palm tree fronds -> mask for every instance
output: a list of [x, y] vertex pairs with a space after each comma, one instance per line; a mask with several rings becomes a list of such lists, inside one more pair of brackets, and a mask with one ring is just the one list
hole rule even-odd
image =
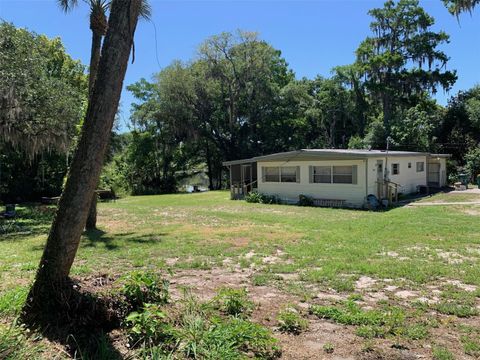
[[57, 0], [59, 6], [64, 12], [68, 12], [72, 10], [78, 3], [78, 0]]
[[147, 1], [149, 0], [142, 0], [141, 3], [140, 13], [140, 17], [146, 20], [150, 20], [152, 15], [152, 9], [150, 3]]

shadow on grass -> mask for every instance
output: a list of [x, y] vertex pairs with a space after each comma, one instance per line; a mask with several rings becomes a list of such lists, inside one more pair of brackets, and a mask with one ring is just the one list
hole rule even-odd
[[104, 230], [95, 229], [93, 230], [89, 230], [84, 232], [84, 238], [88, 241], [82, 245], [85, 247], [95, 247], [99, 243], [103, 243], [106, 249], [110, 250], [114, 250], [118, 248], [118, 245], [112, 242], [116, 239], [112, 236], [107, 234]]
[[21, 314], [21, 320], [30, 328], [35, 330], [52, 342], [61, 344], [73, 359], [123, 359], [122, 355], [115, 347], [112, 340], [108, 333], [113, 330], [119, 328], [125, 316], [125, 311], [119, 300], [114, 297], [100, 296], [88, 291], [82, 290], [82, 284], [71, 280], [61, 289], [55, 288], [56, 297], [48, 294], [54, 294], [42, 291], [42, 297], [41, 306], [29, 305], [28, 300]]
[[86, 239], [82, 246], [85, 247], [95, 247], [99, 244], [104, 244], [105, 248], [109, 250], [113, 250], [117, 249], [120, 245], [119, 244], [133, 243], [142, 244], [153, 244], [162, 242], [162, 237], [168, 234], [165, 233], [145, 234], [137, 234], [133, 232], [120, 233], [110, 234], [102, 230], [97, 229], [95, 230], [84, 231], [84, 239]]

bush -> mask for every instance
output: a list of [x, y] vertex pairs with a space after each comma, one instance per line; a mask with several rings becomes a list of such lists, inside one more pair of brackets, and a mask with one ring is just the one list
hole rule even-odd
[[260, 194], [262, 193], [254, 192], [250, 192], [245, 196], [245, 200], [250, 203], [274, 204], [281, 204], [281, 199], [274, 195]]
[[169, 297], [169, 282], [160, 278], [157, 274], [150, 272], [132, 272], [124, 278], [125, 283], [122, 288], [122, 293], [126, 298], [127, 301], [133, 309], [138, 309], [149, 303], [164, 304], [168, 303]]
[[300, 206], [314, 206], [314, 201], [312, 197], [305, 195], [301, 194], [300, 196], [299, 194], [299, 200], [297, 204]]
[[277, 317], [279, 325], [279, 331], [286, 332], [294, 334], [299, 334], [304, 331], [308, 328], [308, 320], [304, 319], [296, 308], [292, 307], [288, 307], [279, 312]]
[[133, 312], [128, 315], [126, 319], [126, 323], [130, 328], [128, 332], [132, 346], [138, 346], [139, 344], [152, 345], [167, 341], [173, 339], [174, 335], [174, 331], [167, 321], [165, 313], [162, 310], [159, 305], [153, 304], [145, 304], [142, 312]]
[[470, 176], [472, 181], [475, 182], [477, 174], [480, 174], [480, 147], [477, 147], [470, 149], [465, 156], [465, 159], [466, 163], [465, 167]]
[[217, 295], [214, 300], [216, 307], [225, 313], [229, 315], [243, 317], [247, 316], [253, 311], [254, 305], [248, 298], [246, 289], [223, 288], [219, 290]]

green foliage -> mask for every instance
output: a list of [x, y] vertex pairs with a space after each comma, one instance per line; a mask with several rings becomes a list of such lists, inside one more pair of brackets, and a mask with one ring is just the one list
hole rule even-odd
[[270, 195], [259, 193], [254, 191], [249, 193], [245, 196], [245, 201], [251, 203], [272, 204], [280, 204], [282, 200], [275, 195]]
[[480, 2], [480, 0], [443, 0], [444, 3], [447, 8], [450, 12], [458, 17], [460, 14], [467, 11], [471, 13]]
[[221, 288], [218, 292], [214, 300], [215, 304], [220, 310], [226, 314], [233, 316], [246, 317], [253, 311], [254, 305], [248, 298], [248, 294], [246, 289]]
[[280, 311], [277, 316], [278, 323], [280, 331], [295, 334], [299, 334], [304, 331], [308, 328], [308, 320], [304, 319], [298, 310], [294, 306], [289, 306]]
[[453, 355], [447, 348], [439, 346], [434, 346], [432, 350], [433, 359], [436, 360], [454, 360], [455, 358]]
[[0, 94], [4, 102], [0, 108], [0, 139], [20, 149], [30, 157], [41, 152], [52, 149], [65, 150], [76, 133], [76, 126], [83, 117], [86, 99], [87, 85], [83, 66], [66, 54], [59, 38], [51, 40], [44, 36], [35, 34], [24, 29], [17, 29], [12, 25], [5, 22], [0, 22]]
[[314, 206], [314, 202], [312, 197], [305, 195], [301, 194], [300, 196], [299, 194], [299, 200], [297, 204], [300, 206]]
[[362, 42], [356, 52], [357, 56], [357, 62], [366, 78], [366, 86], [376, 97], [382, 107], [383, 115], [383, 122], [388, 136], [390, 132], [391, 122], [398, 110], [416, 101], [427, 91], [435, 92], [438, 85], [448, 90], [456, 81], [456, 73], [449, 71], [441, 71], [448, 61], [448, 56], [442, 51], [437, 48], [448, 41], [449, 37], [444, 31], [434, 32], [431, 28], [434, 24], [434, 19], [424, 11], [417, 0], [401, 0], [397, 2], [390, 0], [385, 2], [383, 8], [375, 8], [368, 12], [374, 18], [370, 25], [373, 35]]
[[36, 200], [41, 196], [56, 196], [60, 194], [62, 180], [67, 171], [66, 158], [65, 154], [73, 148], [78, 131], [77, 125], [82, 121], [87, 101], [87, 81], [84, 71], [84, 66], [78, 61], [73, 60], [65, 51], [59, 38], [49, 39], [43, 35], [38, 35], [25, 29], [17, 28], [10, 24], [0, 20], [0, 99], [0, 170], [1, 174], [0, 195], [4, 201]]
[[10, 290], [0, 293], [0, 315], [7, 315], [14, 316], [19, 314], [24, 304], [28, 294], [29, 288], [24, 286], [19, 286]]
[[141, 308], [143, 306], [148, 303], [165, 304], [169, 302], [169, 282], [160, 278], [158, 275], [152, 272], [136, 271], [130, 273], [123, 278], [124, 283], [120, 292], [126, 297], [128, 303], [135, 309]]
[[137, 312], [133, 312], [128, 315], [125, 322], [129, 329], [128, 330], [130, 341], [133, 346], [138, 346], [142, 343], [144, 347], [163, 342], [171, 341], [174, 336], [174, 331], [171, 325], [167, 321], [166, 316], [160, 305], [154, 304], [145, 304], [141, 311]]
[[439, 303], [435, 304], [435, 309], [439, 312], [443, 314], [452, 315], [459, 317], [470, 317], [478, 315], [480, 313], [476, 307], [476, 294], [472, 292], [465, 291], [455, 287], [451, 286], [445, 289], [441, 294], [442, 299]]
[[465, 167], [467, 171], [470, 175], [473, 181], [476, 182], [476, 179], [479, 174], [480, 176], [480, 146], [477, 146], [477, 147], [469, 149], [466, 155], [465, 156], [466, 165]]
[[324, 353], [325, 352], [329, 354], [333, 353], [335, 348], [334, 349], [334, 345], [331, 343], [325, 343], [323, 346]]
[[0, 323], [0, 355], [2, 359], [17, 360], [41, 358], [42, 346], [28, 341], [25, 329], [14, 322], [13, 324], [7, 325]]
[[398, 335], [405, 336], [412, 339], [421, 339], [427, 336], [428, 332], [426, 328], [420, 324], [416, 324], [412, 327], [406, 323], [407, 315], [400, 307], [386, 306], [380, 309], [364, 310], [358, 305], [354, 301], [345, 301], [341, 307], [330, 306], [312, 305], [310, 309], [311, 313], [321, 318], [330, 319], [341, 324], [359, 326], [356, 331], [357, 336], [368, 338], [384, 337], [388, 335]]
[[[170, 306], [161, 307], [153, 304], [147, 304], [141, 312], [134, 312], [127, 317], [128, 331], [133, 346], [140, 347], [139, 352], [145, 356], [156, 356], [161, 359], [176, 358], [211, 359], [238, 359], [250, 354], [260, 359], [272, 359], [277, 357], [280, 353], [276, 340], [267, 328], [239, 317], [224, 317], [207, 303], [202, 303], [196, 298], [187, 293], [179, 302], [179, 308], [175, 309]], [[171, 310], [171, 314], [167, 316], [166, 312]]]

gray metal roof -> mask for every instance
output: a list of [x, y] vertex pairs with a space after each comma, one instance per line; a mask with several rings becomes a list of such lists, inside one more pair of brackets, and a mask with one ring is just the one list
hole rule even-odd
[[[339, 159], [354, 159], [372, 157], [387, 156], [387, 150], [374, 150], [352, 149], [302, 149], [300, 150], [272, 154], [245, 159], [223, 162], [224, 166], [236, 165], [261, 161], [281, 161], [304, 160], [319, 159], [326, 158], [334, 160]], [[396, 151], [388, 151], [388, 156], [391, 157], [414, 156], [419, 156], [440, 157], [445, 158], [451, 156], [448, 154], [431, 154], [424, 152]]]

